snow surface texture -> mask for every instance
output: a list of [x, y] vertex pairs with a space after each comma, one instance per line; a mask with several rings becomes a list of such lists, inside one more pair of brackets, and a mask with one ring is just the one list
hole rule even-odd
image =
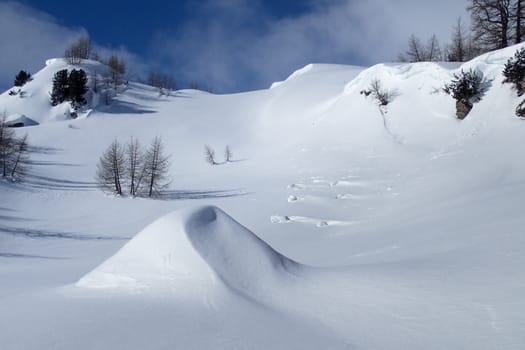
[[[266, 90], [220, 96], [188, 89], [163, 97], [154, 88], [130, 81], [107, 107], [99, 95], [90, 93], [87, 105], [73, 121], [68, 104], [50, 107], [49, 93], [54, 72], [69, 67], [62, 59], [51, 59], [17, 95], [0, 94], [0, 107], [11, 120], [31, 120], [39, 124], [15, 131], [28, 134], [31, 147], [31, 172], [23, 184], [0, 182], [0, 349], [17, 349], [488, 349], [522, 350], [525, 346], [525, 245], [523, 203], [525, 196], [525, 123], [513, 114], [520, 100], [508, 84], [502, 85], [502, 66], [518, 47], [492, 52], [464, 64], [382, 64], [367, 68], [337, 65], [311, 64]], [[99, 156], [115, 137], [124, 143], [133, 135], [144, 145], [160, 134], [171, 157], [172, 186], [159, 200], [120, 198], [100, 192], [93, 180]], [[459, 70], [472, 68], [482, 71], [492, 86], [463, 122], [455, 118], [455, 101], [440, 90]], [[360, 94], [375, 78], [392, 93], [392, 101], [381, 110], [371, 98]], [[203, 160], [204, 144], [214, 147], [219, 163], [226, 144], [233, 150], [233, 161], [212, 167]], [[105, 67], [88, 60], [81, 65], [91, 77]]]

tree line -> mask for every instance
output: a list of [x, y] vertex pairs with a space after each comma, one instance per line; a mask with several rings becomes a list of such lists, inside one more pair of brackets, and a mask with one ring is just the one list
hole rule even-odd
[[399, 61], [406, 62], [439, 61], [456, 61], [460, 62], [467, 61], [481, 54], [492, 50], [504, 48], [514, 44], [521, 43], [525, 37], [525, 28], [524, 24], [525, 16], [525, 0], [469, 0], [467, 8], [471, 21], [470, 30], [466, 28], [459, 17], [453, 29], [450, 43], [442, 48], [435, 34], [425, 42], [414, 35], [409, 36], [407, 50], [398, 56]]

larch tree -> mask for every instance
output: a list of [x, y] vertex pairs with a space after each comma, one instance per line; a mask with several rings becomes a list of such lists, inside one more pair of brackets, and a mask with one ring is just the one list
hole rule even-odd
[[15, 134], [13, 129], [8, 127], [6, 123], [6, 117], [5, 112], [0, 119], [0, 161], [1, 171], [2, 177], [7, 177], [10, 173], [11, 164], [15, 141], [16, 139]]
[[140, 144], [138, 139], [132, 137], [130, 141], [126, 146], [125, 154], [126, 158], [126, 174], [128, 179], [129, 185], [129, 194], [132, 196], [138, 196], [144, 174], [144, 163], [143, 152]]
[[97, 183], [102, 189], [110, 191], [118, 195], [122, 195], [122, 182], [126, 172], [126, 158], [121, 144], [115, 139], [105, 151], [99, 160], [97, 167], [96, 179]]
[[27, 164], [29, 159], [28, 144], [28, 135], [26, 134], [20, 138], [15, 139], [13, 145], [11, 166], [10, 173], [10, 177], [13, 179], [19, 179], [26, 175], [28, 168]]
[[73, 43], [66, 49], [64, 53], [64, 58], [65, 56], [67, 62], [72, 65], [77, 65], [81, 64], [83, 59], [89, 59], [93, 50], [92, 44], [90, 38], [87, 36], [81, 36], [77, 41]]
[[161, 137], [155, 137], [150, 146], [145, 153], [143, 170], [144, 176], [143, 180], [145, 183], [147, 194], [150, 197], [160, 194], [162, 190], [166, 188], [170, 183], [168, 177], [169, 165], [169, 156], [164, 155], [164, 146]]

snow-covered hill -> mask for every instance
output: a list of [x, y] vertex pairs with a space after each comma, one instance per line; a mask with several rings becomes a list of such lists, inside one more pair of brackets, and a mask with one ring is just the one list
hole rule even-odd
[[[69, 67], [60, 59], [52, 60], [15, 96], [0, 94], [0, 109], [13, 120], [33, 120], [39, 125], [17, 129], [17, 133], [27, 132], [32, 146], [30, 174], [23, 183], [0, 182], [0, 320], [1, 347], [8, 349], [144, 349], [264, 349], [268, 348], [353, 349], [522, 349], [525, 345], [525, 264], [522, 204], [525, 197], [525, 165], [521, 155], [525, 140], [525, 123], [513, 114], [520, 100], [508, 84], [502, 85], [501, 70], [517, 46], [484, 55], [464, 64], [381, 64], [369, 68], [320, 64], [308, 65], [266, 90], [230, 95], [217, 95], [186, 89], [169, 96], [160, 96], [154, 88], [131, 81], [107, 108], [92, 93], [79, 118], [71, 120], [67, 104], [51, 107], [48, 97], [54, 72]], [[160, 134], [171, 157], [171, 188], [159, 199], [119, 198], [100, 192], [94, 182], [96, 164], [104, 149], [116, 138], [124, 142], [135, 136], [145, 145]], [[440, 90], [458, 71], [471, 68], [483, 72], [491, 87], [463, 122], [455, 118], [455, 101]], [[382, 112], [371, 98], [361, 94], [376, 78], [394, 97]], [[232, 149], [234, 161], [212, 167], [204, 161], [204, 144], [214, 147], [219, 163], [226, 144]], [[90, 60], [81, 66], [90, 74], [104, 68]]]

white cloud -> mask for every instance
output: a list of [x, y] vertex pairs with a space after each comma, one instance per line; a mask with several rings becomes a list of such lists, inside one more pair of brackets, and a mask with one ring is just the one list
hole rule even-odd
[[46, 14], [16, 2], [0, 2], [0, 9], [0, 55], [0, 86], [7, 87], [11, 86], [15, 75], [21, 69], [28, 70], [33, 73], [42, 67], [47, 58], [62, 56], [66, 45], [87, 32], [83, 29], [70, 29], [59, 25], [53, 18]]
[[197, 80], [223, 90], [233, 90], [268, 86], [272, 81], [282, 79], [296, 69], [313, 62], [360, 64], [368, 64], [393, 60], [404, 50], [409, 36], [413, 33], [425, 40], [435, 33], [442, 43], [446, 43], [458, 16], [462, 16], [466, 22], [465, 1], [451, 0], [434, 1], [392, 0], [322, 0], [312, 1], [312, 10], [292, 18], [276, 19], [261, 11], [261, 1], [239, 0], [210, 0], [194, 8], [195, 16], [175, 33], [159, 33], [156, 39], [155, 52], [166, 62], [171, 62], [175, 75], [186, 81]]
[[[88, 33], [84, 28], [70, 28], [60, 25], [52, 16], [24, 5], [18, 2], [10, 1], [8, 2], [0, 2], [0, 48], [0, 86], [1, 90], [11, 87], [15, 76], [18, 71], [23, 69], [35, 73], [43, 67], [46, 59], [54, 57], [62, 57], [66, 47], [80, 37]], [[96, 50], [105, 58], [114, 52], [126, 60], [132, 77], [138, 75], [142, 75], [147, 70], [145, 65], [138, 56], [131, 53], [124, 48], [108, 48], [95, 45]]]

